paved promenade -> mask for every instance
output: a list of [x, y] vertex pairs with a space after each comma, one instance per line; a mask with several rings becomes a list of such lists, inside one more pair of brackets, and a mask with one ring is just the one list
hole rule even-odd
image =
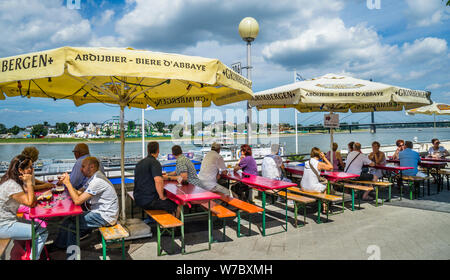
[[[354, 211], [346, 209], [344, 213], [331, 216], [329, 221], [317, 225], [315, 209], [309, 209], [307, 216], [307, 225], [298, 229], [293, 227], [293, 212], [289, 211], [290, 217], [288, 231], [270, 236], [262, 237], [259, 228], [252, 224], [253, 236], [236, 238], [236, 222], [227, 222], [227, 242], [214, 243], [211, 250], [187, 255], [180, 255], [179, 240], [173, 254], [160, 257], [156, 257], [156, 238], [137, 240], [132, 243], [128, 251], [128, 259], [145, 260], [155, 259], [164, 260], [190, 260], [194, 259], [217, 260], [287, 259], [302, 260], [366, 260], [370, 258], [378, 258], [384, 260], [417, 260], [427, 259], [431, 260], [450, 259], [450, 191], [445, 190], [439, 194], [428, 196], [422, 199], [411, 201], [404, 198], [401, 202], [395, 197], [392, 202], [378, 207], [368, 203], [360, 204], [363, 209]], [[200, 229], [207, 229], [207, 224], [203, 221], [194, 221], [186, 224], [186, 251], [200, 250], [207, 247], [207, 231], [194, 232]], [[275, 204], [268, 207], [268, 214], [276, 219], [268, 219], [268, 234], [280, 231], [284, 213], [280, 205]], [[83, 253], [84, 258], [98, 259], [100, 251]], [[221, 225], [217, 224], [213, 233], [216, 239], [222, 238]], [[170, 248], [170, 237], [164, 237], [166, 248]], [[111, 259], [120, 258], [120, 251], [113, 252]], [[255, 224], [260, 223], [261, 219], [255, 218]], [[247, 228], [248, 222], [243, 220], [243, 225]], [[429, 211], [434, 208], [439, 211]]]
[[[308, 209], [306, 226], [294, 229], [293, 211], [289, 211], [288, 232], [262, 237], [260, 232], [261, 214], [252, 219], [252, 236], [236, 238], [236, 220], [227, 222], [226, 241], [212, 244], [212, 250], [185, 255], [180, 254], [180, 243], [178, 239], [173, 253], [162, 257], [156, 257], [156, 228], [152, 225], [153, 237], [133, 241], [127, 248], [127, 259], [132, 260], [247, 260], [275, 260], [282, 259], [305, 260], [364, 260], [371, 259], [394, 260], [439, 260], [450, 259], [450, 192], [446, 188], [443, 192], [412, 201], [405, 198], [400, 202], [396, 196], [392, 202], [376, 207], [371, 203], [361, 203], [362, 209], [353, 212], [346, 208], [345, 212], [330, 216], [329, 222], [321, 215], [324, 223], [316, 224], [316, 212], [313, 208]], [[197, 217], [198, 220], [186, 222], [186, 251], [190, 252], [207, 248], [207, 225], [205, 217]], [[280, 204], [268, 205], [267, 234], [281, 231], [284, 219], [284, 207]], [[98, 246], [101, 242], [97, 232], [81, 243], [82, 259], [100, 260], [102, 253]], [[214, 225], [214, 239], [222, 239], [222, 223]], [[108, 259], [121, 259], [120, 249], [108, 250]], [[56, 252], [51, 254], [52, 259], [65, 259], [65, 252]], [[163, 236], [163, 248], [170, 249], [170, 236]], [[243, 233], [247, 233], [248, 220], [244, 214]], [[303, 221], [303, 216], [299, 216], [299, 220]]]

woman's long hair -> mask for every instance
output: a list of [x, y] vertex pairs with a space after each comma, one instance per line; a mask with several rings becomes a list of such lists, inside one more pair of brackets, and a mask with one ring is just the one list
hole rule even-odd
[[7, 180], [11, 179], [13, 180], [21, 186], [23, 185], [23, 181], [20, 179], [21, 173], [20, 175], [19, 169], [25, 169], [32, 161], [30, 158], [25, 156], [21, 154], [22, 155], [18, 155], [12, 159], [8, 169], [6, 173], [4, 174], [0, 180], [0, 185], [7, 181]]

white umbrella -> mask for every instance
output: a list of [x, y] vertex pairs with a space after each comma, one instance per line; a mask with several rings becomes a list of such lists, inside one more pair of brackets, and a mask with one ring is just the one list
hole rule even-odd
[[[250, 102], [250, 106], [255, 106], [259, 109], [278, 108], [295, 108], [301, 112], [349, 112], [361, 112], [384, 111], [400, 111], [404, 109], [411, 109], [426, 105], [431, 104], [430, 97], [431, 93], [426, 91], [414, 90], [355, 78], [342, 75], [328, 74], [318, 78], [302, 81], [255, 93], [253, 98]], [[330, 146], [332, 150], [333, 136], [333, 129], [331, 129], [331, 142]]]
[[422, 114], [429, 115], [433, 115], [434, 119], [434, 131], [436, 128], [436, 115], [450, 115], [450, 105], [441, 103], [434, 103], [434, 102], [430, 105], [424, 106], [406, 111], [408, 115]]

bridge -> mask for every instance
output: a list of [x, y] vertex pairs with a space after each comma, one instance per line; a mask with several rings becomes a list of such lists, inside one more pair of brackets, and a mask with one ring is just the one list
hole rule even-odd
[[[339, 129], [340, 130], [349, 130], [350, 134], [354, 129], [368, 128], [374, 133], [376, 133], [376, 128], [428, 128], [436, 126], [437, 127], [450, 127], [450, 121], [438, 121], [434, 122], [402, 122], [380, 123], [355, 123], [351, 124], [341, 123]], [[329, 128], [326, 128], [321, 125], [315, 126], [302, 126], [298, 127], [298, 131], [308, 131], [308, 132], [320, 130], [329, 130]]]

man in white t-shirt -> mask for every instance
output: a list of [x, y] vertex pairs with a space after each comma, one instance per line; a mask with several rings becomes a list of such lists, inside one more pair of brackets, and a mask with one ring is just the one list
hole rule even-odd
[[[354, 180], [363, 181], [377, 181], [377, 176], [369, 173], [362, 173], [362, 169], [364, 165], [373, 166], [376, 164], [370, 160], [367, 155], [361, 153], [361, 144], [357, 142], [353, 144], [353, 151], [348, 154], [346, 160], [346, 165], [343, 172], [361, 175]], [[363, 200], [373, 200], [374, 198], [369, 195], [370, 191], [366, 191], [363, 195]]]
[[[112, 184], [99, 169], [100, 162], [94, 157], [87, 157], [82, 162], [81, 171], [88, 179], [85, 185], [86, 189], [77, 190], [71, 185], [70, 177], [66, 172], [63, 176], [62, 181], [66, 186], [70, 196], [75, 205], [81, 205], [87, 203], [89, 211], [83, 213], [79, 218], [80, 236], [86, 235], [92, 231], [92, 229], [107, 226], [114, 225], [118, 219], [119, 211], [118, 197]], [[71, 245], [76, 244], [76, 237], [73, 232], [65, 230], [61, 230], [54, 244], [58, 248], [63, 249]], [[63, 225], [64, 228], [75, 230], [75, 220], [68, 219]]]
[[208, 191], [223, 193], [229, 195], [231, 190], [219, 184], [216, 180], [220, 179], [221, 173], [226, 173], [226, 166], [223, 158], [220, 154], [221, 145], [214, 142], [211, 146], [211, 151], [206, 154], [202, 161], [201, 168], [198, 177], [202, 183], [205, 189], [210, 190]]

